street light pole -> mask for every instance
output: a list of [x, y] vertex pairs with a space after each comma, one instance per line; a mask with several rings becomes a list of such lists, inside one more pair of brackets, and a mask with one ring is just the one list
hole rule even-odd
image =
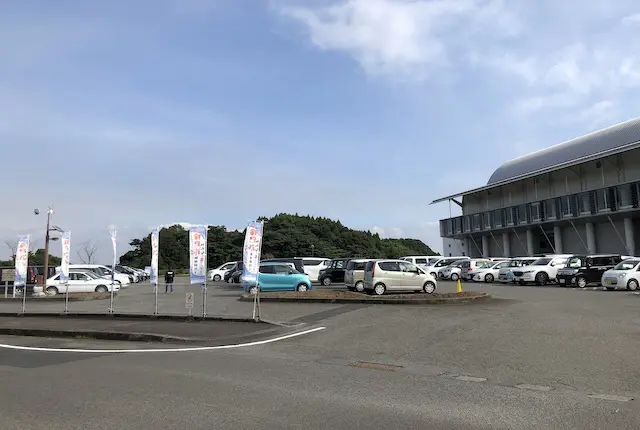
[[50, 229], [51, 216], [53, 212], [52, 208], [50, 206], [47, 212], [47, 220], [45, 240], [44, 253], [44, 268], [42, 280], [42, 293], [44, 294], [46, 290], [46, 284], [48, 276], [48, 268], [50, 233], [51, 227]]

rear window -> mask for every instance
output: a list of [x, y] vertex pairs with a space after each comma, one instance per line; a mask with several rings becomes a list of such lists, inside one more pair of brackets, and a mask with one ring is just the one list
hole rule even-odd
[[388, 271], [400, 271], [400, 267], [398, 262], [381, 262], [377, 264], [379, 266], [381, 270]]
[[373, 267], [375, 263], [374, 261], [370, 261], [365, 264], [365, 271], [372, 271]]
[[305, 266], [316, 266], [321, 264], [322, 260], [308, 259], [304, 259], [303, 262]]
[[346, 267], [346, 270], [364, 270], [367, 263], [365, 262], [363, 262], [349, 261]]
[[425, 258], [418, 258], [415, 260], [415, 264], [427, 264], [428, 260]]

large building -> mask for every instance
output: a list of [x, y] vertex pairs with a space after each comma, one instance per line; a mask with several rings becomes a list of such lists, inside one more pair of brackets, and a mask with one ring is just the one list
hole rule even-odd
[[637, 255], [636, 244], [640, 243], [639, 208], [638, 201], [640, 181], [640, 117], [551, 147], [507, 162], [494, 171], [485, 186], [436, 199], [432, 203], [450, 201], [462, 207], [462, 216], [440, 220], [440, 228], [442, 239], [456, 239], [465, 245], [456, 255], [485, 256], [523, 256], [544, 253], [619, 253], [625, 255]]

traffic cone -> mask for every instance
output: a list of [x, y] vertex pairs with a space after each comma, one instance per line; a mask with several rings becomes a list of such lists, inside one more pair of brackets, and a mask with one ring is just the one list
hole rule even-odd
[[461, 293], [462, 291], [461, 282], [462, 281], [458, 280], [457, 285], [457, 293]]

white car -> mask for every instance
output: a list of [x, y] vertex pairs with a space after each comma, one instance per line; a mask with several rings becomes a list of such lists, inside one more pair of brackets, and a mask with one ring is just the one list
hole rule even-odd
[[614, 268], [604, 272], [601, 281], [602, 285], [608, 290], [613, 290], [623, 287], [631, 291], [635, 291], [639, 289], [640, 283], [640, 259], [636, 258], [621, 261]]
[[513, 270], [522, 267], [527, 266], [538, 259], [538, 257], [517, 257], [508, 261], [508, 264], [500, 269], [498, 274], [497, 281], [503, 283], [514, 282], [513, 277]]
[[460, 260], [453, 263], [438, 270], [438, 279], [449, 279], [453, 281], [458, 281], [461, 277], [462, 272], [462, 268], [460, 264]]
[[439, 256], [406, 256], [399, 258], [409, 262], [421, 268], [425, 268], [436, 263], [441, 257]]
[[523, 285], [530, 283], [534, 283], [541, 286], [551, 282], [556, 282], [556, 277], [558, 269], [565, 267], [569, 257], [567, 256], [556, 256], [554, 257], [543, 257], [539, 258], [526, 267], [517, 268], [513, 269], [513, 279], [520, 284]]
[[296, 258], [300, 258], [303, 260], [304, 270], [309, 277], [312, 282], [319, 282], [319, 275], [320, 271], [325, 270], [328, 266], [331, 260], [332, 259], [320, 257], [294, 257]]
[[57, 273], [53, 276], [47, 279], [47, 283], [46, 294], [50, 295], [63, 294], [67, 293], [67, 287], [69, 293], [109, 292], [113, 289], [114, 293], [120, 290], [120, 284], [117, 283], [111, 284], [109, 280], [99, 276], [93, 272], [89, 271], [71, 270], [70, 268], [68, 284], [60, 282], [60, 273]]
[[208, 275], [209, 280], [217, 282], [222, 280], [227, 272], [235, 267], [237, 261], [229, 262], [223, 264], [215, 269], [209, 270]]
[[443, 268], [450, 265], [450, 264], [463, 259], [470, 259], [470, 257], [460, 256], [456, 257], [444, 257], [440, 258], [430, 265], [425, 267], [420, 268], [432, 275], [436, 280], [438, 277], [438, 271]]
[[[103, 265], [91, 264], [69, 264], [69, 270], [74, 269], [82, 271], [91, 271], [97, 274], [99, 277], [110, 280], [112, 276], [112, 270], [107, 267]], [[114, 273], [114, 280], [119, 283], [122, 288], [127, 288], [131, 281], [128, 275], [118, 273]], [[56, 272], [60, 272], [60, 266], [56, 267]]]
[[494, 261], [490, 262], [487, 262], [473, 270], [468, 272], [468, 277], [475, 282], [480, 282], [491, 283], [495, 281], [499, 276], [500, 269], [507, 268], [509, 265], [510, 261]]

